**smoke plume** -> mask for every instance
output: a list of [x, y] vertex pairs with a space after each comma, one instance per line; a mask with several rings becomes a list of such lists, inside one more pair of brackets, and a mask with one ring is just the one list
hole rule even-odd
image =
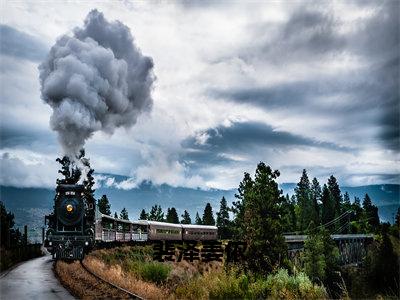
[[42, 99], [53, 108], [53, 113], [50, 120], [51, 128], [57, 132], [65, 154], [73, 158], [84, 145], [86, 140], [92, 136], [95, 131], [102, 131], [112, 134], [117, 127], [129, 127], [135, 124], [139, 115], [143, 112], [151, 110], [152, 104], [151, 91], [154, 80], [152, 59], [143, 55], [135, 44], [129, 28], [119, 21], [109, 22], [105, 19], [103, 14], [96, 10], [92, 10], [85, 19], [84, 26], [73, 30], [73, 36], [65, 35], [59, 38], [50, 51], [46, 59], [39, 67]]

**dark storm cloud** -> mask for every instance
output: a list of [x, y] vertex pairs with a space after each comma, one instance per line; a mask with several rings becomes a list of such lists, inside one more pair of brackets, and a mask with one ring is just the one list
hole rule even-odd
[[[268, 45], [265, 49], [277, 54], [277, 50], [283, 55], [288, 56], [285, 58], [300, 59], [315, 59], [315, 55], [319, 55], [334, 51], [337, 52], [343, 50], [346, 44], [346, 40], [334, 29], [336, 25], [333, 17], [326, 13], [315, 10], [306, 9], [295, 12], [287, 23], [283, 28], [280, 34], [280, 38], [277, 47], [273, 45]], [[289, 49], [292, 51], [283, 51]]]
[[195, 136], [184, 141], [183, 144], [184, 148], [194, 149], [219, 153], [226, 151], [232, 151], [237, 152], [244, 151], [248, 151], [257, 146], [284, 147], [299, 146], [318, 147], [343, 151], [347, 151], [347, 149], [331, 143], [321, 142], [286, 132], [273, 130], [274, 128], [265, 124], [257, 122], [236, 122], [228, 127], [221, 126], [216, 128], [212, 128], [200, 133], [200, 134], [208, 137], [204, 144], [199, 144]]
[[15, 57], [33, 61], [40, 61], [45, 57], [48, 50], [46, 46], [41, 42], [32, 36], [7, 25], [0, 24], [0, 52], [1, 54]]
[[200, 168], [206, 165], [223, 165], [227, 166], [235, 162], [234, 160], [223, 156], [216, 152], [212, 151], [209, 149], [198, 149], [198, 145], [193, 144], [193, 141], [189, 139], [190, 140], [184, 141], [184, 145], [188, 147], [184, 153], [180, 155], [179, 160], [183, 162], [187, 165], [190, 166], [192, 171], [200, 167]]
[[46, 130], [46, 131], [41, 130], [34, 127], [26, 127], [16, 126], [13, 124], [5, 124], [1, 124], [0, 137], [1, 142], [0, 149], [5, 148], [31, 147], [34, 145], [38, 145], [39, 148], [48, 148], [50, 147], [55, 148], [56, 142], [55, 144], [56, 138], [55, 134]]
[[[284, 70], [289, 63], [308, 63], [316, 65], [334, 61], [338, 54], [348, 54], [358, 57], [365, 66], [358, 70], [342, 70], [333, 75], [323, 75], [311, 78], [301, 79], [295, 82], [264, 86], [251, 87], [238, 85], [227, 89], [214, 89], [208, 92], [216, 98], [255, 105], [269, 111], [276, 109], [286, 109], [293, 113], [303, 112], [314, 113], [320, 117], [327, 116], [337, 113], [338, 122], [343, 126], [354, 126], [371, 128], [371, 132], [379, 132], [375, 137], [382, 146], [394, 150], [399, 150], [400, 145], [399, 52], [399, 2], [389, 1], [374, 5], [375, 15], [362, 22], [355, 22], [350, 33], [340, 33], [340, 23], [332, 13], [323, 12], [317, 7], [308, 6], [293, 13], [285, 25], [277, 30], [273, 39], [262, 35], [262, 26], [258, 25], [257, 31], [262, 42], [245, 48], [240, 56], [247, 63], [256, 65], [262, 62], [281, 65]], [[336, 97], [341, 101], [332, 104], [332, 97]]]
[[[347, 79], [341, 80], [337, 80], [333, 77], [327, 78], [318, 82], [310, 81], [300, 81], [270, 86], [252, 87], [254, 88], [241, 87], [223, 90], [219, 89], [214, 89], [209, 92], [212, 97], [222, 98], [239, 103], [249, 103], [258, 106], [267, 110], [273, 108], [282, 108], [287, 107], [294, 110], [297, 107], [304, 108], [304, 105], [308, 105], [313, 100], [318, 97], [330, 96], [334, 96], [340, 93], [352, 94], [350, 93], [361, 94], [365, 97], [369, 97], [370, 94], [363, 90], [356, 89], [363, 86], [356, 82], [352, 82]], [[343, 107], [337, 107], [332, 109], [343, 110], [359, 109], [359, 103], [353, 102], [349, 102]], [[323, 105], [320, 106], [316, 105], [313, 110], [324, 109]], [[358, 100], [359, 94], [355, 98], [353, 94], [353, 100]], [[372, 88], [368, 88], [372, 93]]]

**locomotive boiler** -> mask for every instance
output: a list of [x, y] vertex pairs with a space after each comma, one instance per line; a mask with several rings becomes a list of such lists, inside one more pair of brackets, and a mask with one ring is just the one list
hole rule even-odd
[[55, 259], [66, 259], [79, 260], [83, 259], [85, 253], [93, 246], [94, 240], [94, 225], [95, 205], [86, 199], [83, 185], [73, 184], [57, 184], [53, 213], [45, 217], [45, 224], [47, 228], [45, 240], [45, 246], [50, 252]]

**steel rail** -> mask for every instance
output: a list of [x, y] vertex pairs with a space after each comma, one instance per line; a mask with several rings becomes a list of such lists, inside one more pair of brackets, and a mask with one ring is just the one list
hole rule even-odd
[[105, 279], [97, 274], [91, 270], [81, 261], [80, 262], [81, 266], [89, 273], [93, 276], [102, 281], [115, 288], [128, 294], [132, 299], [136, 299], [145, 300], [145, 299], [123, 288]]

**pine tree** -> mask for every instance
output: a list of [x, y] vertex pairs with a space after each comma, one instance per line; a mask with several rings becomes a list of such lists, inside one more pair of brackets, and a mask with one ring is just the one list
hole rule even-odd
[[125, 207], [121, 210], [120, 217], [120, 219], [125, 220], [129, 220], [128, 213]]
[[282, 212], [283, 210], [282, 217], [282, 221], [283, 231], [286, 232], [291, 232], [296, 231], [297, 227], [296, 220], [295, 203], [296, 201], [290, 198], [288, 193], [287, 194], [282, 205]]
[[7, 212], [6, 208], [3, 202], [1, 200], [0, 203], [0, 234], [1, 232], [0, 239], [1, 243], [0, 245], [3, 246], [9, 247], [11, 243], [11, 238], [10, 240], [11, 232], [11, 231], [15, 224], [14, 219], [14, 214], [10, 212]]
[[378, 213], [378, 209], [377, 206], [373, 205], [371, 199], [368, 194], [366, 194], [363, 200], [363, 207], [365, 214], [366, 220], [370, 226], [372, 231], [375, 232], [379, 229], [380, 221]]
[[167, 210], [166, 222], [171, 223], [179, 224], [179, 220], [177, 212], [175, 208], [173, 207], [170, 209], [169, 207]]
[[118, 219], [118, 215], [116, 211], [114, 214], [114, 218], [117, 219]]
[[361, 203], [359, 198], [355, 196], [354, 201], [351, 205], [352, 217], [351, 216], [352, 220], [350, 227], [350, 232], [353, 233], [366, 233], [368, 230], [365, 214], [362, 207], [361, 208]]
[[156, 204], [151, 208], [149, 216], [149, 220], [155, 221], [164, 222], [164, 212], [163, 214], [161, 206]]
[[326, 266], [325, 274], [325, 278], [323, 281], [324, 284], [330, 292], [332, 298], [337, 299], [341, 296], [342, 291], [343, 290], [336, 288], [342, 284], [342, 277], [340, 276], [339, 257], [340, 259], [339, 251], [336, 244], [326, 229], [322, 229], [318, 232], [324, 246], [324, 254]]
[[354, 221], [354, 217], [355, 217], [354, 213], [352, 209], [352, 205], [350, 201], [350, 197], [347, 191], [343, 194], [343, 201], [341, 209], [342, 214], [344, 213], [348, 213], [346, 218], [342, 220], [341, 224], [344, 226], [346, 225], [346, 222], [349, 222], [345, 229], [342, 230], [342, 233], [346, 234], [350, 233], [354, 231], [354, 228], [351, 227], [353, 227], [351, 221]]
[[[343, 201], [339, 185], [336, 179], [332, 174], [328, 180], [328, 188], [330, 192], [331, 196], [333, 200], [334, 206], [334, 216], [336, 217], [340, 216], [342, 212], [341, 213], [342, 201]], [[337, 225], [340, 227], [340, 224]]]
[[322, 191], [322, 199], [321, 197], [322, 203], [322, 225], [327, 223], [334, 219], [335, 217], [335, 204], [330, 192], [326, 184], [324, 184]]
[[351, 207], [355, 214], [355, 220], [358, 221], [362, 219], [362, 216], [363, 210], [361, 206], [360, 198], [356, 197], [354, 197], [354, 201]]
[[351, 206], [350, 197], [347, 191], [346, 191], [343, 196], [343, 212], [350, 210], [351, 210]]
[[139, 220], [146, 220], [148, 219], [148, 215], [145, 210], [146, 209], [142, 209], [141, 214], [140, 212]]
[[399, 228], [400, 226], [400, 206], [397, 210], [397, 212], [395, 218], [395, 223]]
[[190, 215], [185, 209], [184, 212], [181, 216], [182, 217], [181, 224], [191, 224], [191, 220]]
[[299, 207], [299, 230], [302, 231], [308, 229], [310, 223], [313, 219], [313, 204], [311, 198], [311, 193], [310, 184], [306, 170], [304, 169], [300, 180], [295, 189], [295, 193]]
[[245, 208], [247, 204], [247, 199], [252, 198], [253, 187], [254, 183], [249, 173], [245, 172], [243, 180], [239, 183], [238, 194], [235, 194], [235, 196], [238, 200], [233, 202], [232, 205], [231, 210], [235, 216], [235, 217], [232, 223], [232, 227], [234, 238], [240, 240], [246, 234], [247, 228], [245, 221]]
[[312, 233], [314, 234], [309, 234], [304, 244], [303, 259], [304, 268], [304, 272], [309, 276], [312, 281], [318, 283], [325, 279], [326, 267], [326, 263], [324, 253], [324, 246], [323, 242], [321, 238], [318, 234]]
[[314, 223], [316, 226], [320, 225], [321, 219], [319, 205], [319, 203], [323, 201], [321, 201], [322, 194], [321, 187], [317, 179], [317, 178], [314, 177], [312, 181], [311, 190], [312, 210], [311, 209], [312, 214], [311, 218]]
[[239, 186], [237, 197], [238, 201], [234, 203], [233, 210], [237, 219], [238, 215], [241, 219], [235, 220], [234, 225], [240, 227], [235, 231], [242, 235], [237, 237], [247, 243], [246, 258], [246, 263], [250, 270], [264, 274], [268, 274], [280, 264], [287, 252], [287, 247], [282, 232], [282, 222], [281, 218], [284, 199], [276, 181], [279, 175], [279, 171], [274, 171], [268, 166], [261, 162], [257, 166], [254, 182], [246, 172], [243, 180]]
[[207, 203], [204, 210], [202, 222], [203, 225], [215, 225], [215, 220], [213, 214], [212, 208], [210, 203]]
[[99, 211], [103, 214], [111, 216], [110, 204], [108, 199], [106, 195], [103, 195], [98, 201], [97, 203]]
[[229, 213], [226, 198], [224, 197], [223, 196], [220, 202], [220, 209], [218, 213], [217, 211], [217, 218], [216, 225], [218, 228], [219, 239], [227, 239], [231, 237], [231, 232], [230, 228], [231, 226], [229, 218]]
[[197, 225], [202, 225], [202, 221], [200, 217], [198, 212], [196, 212], [195, 223]]

